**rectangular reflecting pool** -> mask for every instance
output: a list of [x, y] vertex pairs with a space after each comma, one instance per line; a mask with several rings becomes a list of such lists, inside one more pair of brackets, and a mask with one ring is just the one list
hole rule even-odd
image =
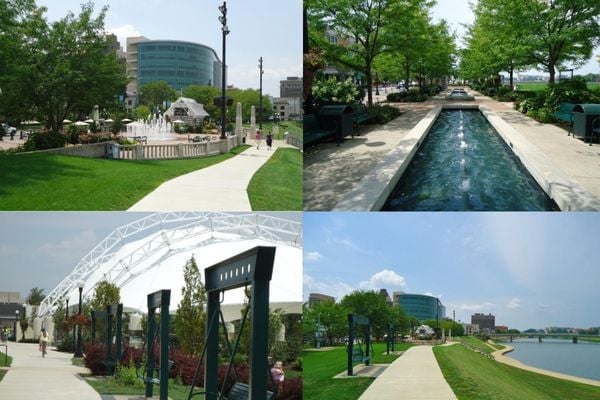
[[544, 211], [559, 210], [556, 205], [541, 188], [482, 114], [479, 110], [443, 110], [428, 135], [384, 205], [383, 210], [392, 211], [409, 210], [418, 211]]

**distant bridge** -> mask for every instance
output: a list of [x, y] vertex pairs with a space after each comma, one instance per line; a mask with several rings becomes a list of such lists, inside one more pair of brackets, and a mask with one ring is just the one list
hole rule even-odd
[[521, 333], [517, 334], [513, 333], [498, 333], [494, 334], [490, 334], [489, 337], [492, 339], [504, 339], [508, 338], [511, 343], [514, 338], [538, 338], [538, 342], [542, 342], [542, 338], [553, 338], [566, 339], [571, 338], [573, 343], [578, 343], [578, 338], [600, 338], [600, 336], [596, 335], [579, 334], [569, 333]]

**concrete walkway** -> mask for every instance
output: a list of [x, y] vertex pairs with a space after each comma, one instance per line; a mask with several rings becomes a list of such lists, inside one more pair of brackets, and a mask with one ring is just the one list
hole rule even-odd
[[393, 362], [367, 389], [359, 398], [360, 400], [456, 400], [457, 398], [443, 376], [435, 357], [431, 346], [415, 346], [410, 348], [400, 357]]
[[67, 399], [88, 400], [100, 400], [101, 396], [76, 374], [81, 373], [87, 373], [87, 369], [71, 365], [72, 354], [62, 353], [57, 352], [50, 348], [45, 358], [42, 357], [37, 344], [25, 344], [8, 342], [8, 353], [13, 359], [12, 365], [3, 379], [0, 383], [0, 398], [9, 400], [63, 400]]
[[[252, 177], [259, 168], [263, 166], [279, 147], [289, 147], [282, 141], [274, 141], [272, 150], [268, 152], [264, 139], [259, 150], [255, 145], [242, 153], [218, 164], [180, 176], [164, 183], [133, 206], [127, 211], [252, 211], [247, 192], [247, 188]], [[254, 145], [254, 140], [249, 143]]]

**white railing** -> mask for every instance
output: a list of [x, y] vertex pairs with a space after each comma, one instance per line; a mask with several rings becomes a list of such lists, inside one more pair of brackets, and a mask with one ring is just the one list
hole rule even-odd
[[108, 153], [109, 158], [116, 159], [138, 160], [165, 159], [195, 158], [216, 155], [228, 152], [233, 148], [239, 144], [239, 138], [235, 137], [228, 137], [226, 143], [220, 141], [202, 142], [198, 143], [158, 144], [141, 144], [129, 145], [109, 144]]

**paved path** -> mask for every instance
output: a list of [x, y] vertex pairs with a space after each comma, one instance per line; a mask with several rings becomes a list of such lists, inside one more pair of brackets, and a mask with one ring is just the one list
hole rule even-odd
[[393, 362], [367, 389], [359, 398], [360, 400], [456, 400], [457, 398], [444, 378], [436, 360], [431, 346], [415, 346], [410, 348], [400, 357]]
[[278, 147], [289, 147], [281, 141], [274, 141], [272, 150], [268, 151], [265, 142], [258, 150], [255, 145], [242, 153], [218, 164], [180, 176], [164, 183], [133, 206], [128, 211], [252, 211], [247, 192], [247, 188], [253, 175], [274, 153]]
[[88, 372], [87, 369], [71, 365], [72, 354], [55, 352], [51, 347], [44, 359], [42, 357], [37, 344], [25, 344], [8, 342], [8, 353], [13, 359], [12, 365], [0, 383], [0, 398], [8, 400], [63, 400], [67, 399], [88, 400], [100, 400], [101, 396], [76, 374]]

